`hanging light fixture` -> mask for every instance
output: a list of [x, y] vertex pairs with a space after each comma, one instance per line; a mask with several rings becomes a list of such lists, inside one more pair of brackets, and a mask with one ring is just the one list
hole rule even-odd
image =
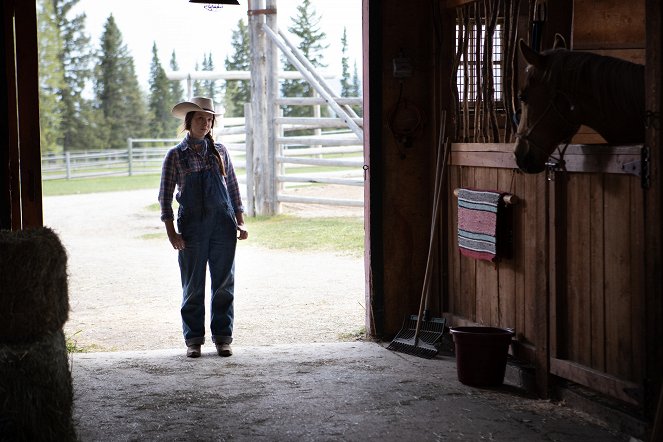
[[198, 3], [211, 4], [232, 5], [239, 5], [239, 1], [237, 0], [189, 0], [190, 3]]

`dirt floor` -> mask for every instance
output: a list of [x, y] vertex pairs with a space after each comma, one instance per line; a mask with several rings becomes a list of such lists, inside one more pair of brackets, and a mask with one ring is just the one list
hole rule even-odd
[[[510, 379], [500, 388], [480, 389], [466, 386], [457, 381], [455, 359], [449, 353], [430, 360], [386, 350], [386, 344], [354, 340], [364, 327], [364, 260], [330, 253], [296, 253], [264, 249], [248, 241], [239, 243], [236, 270], [236, 318], [234, 356], [219, 358], [208, 341], [200, 359], [185, 358], [179, 318], [180, 293], [177, 257], [164, 236], [158, 213], [148, 208], [157, 201], [153, 190], [44, 198], [45, 224], [57, 231], [67, 249], [71, 313], [64, 330], [77, 346], [93, 352], [72, 354], [71, 365], [74, 388], [74, 418], [80, 441], [292, 441], [533, 441], [606, 442], [629, 441], [631, 437], [598, 420], [563, 404], [528, 397]], [[359, 208], [285, 206], [285, 211], [303, 216], [328, 215], [363, 216]], [[340, 191], [330, 188], [326, 196]]]
[[[136, 191], [45, 197], [44, 202], [44, 223], [58, 233], [68, 252], [69, 287], [71, 311], [64, 331], [80, 348], [95, 351], [143, 350], [183, 347], [179, 310], [181, 295], [177, 255], [166, 239], [159, 212], [149, 208], [156, 203], [157, 190]], [[339, 341], [358, 334], [364, 326], [364, 259], [329, 253], [306, 253], [264, 249], [249, 240], [238, 242], [236, 266], [235, 341], [237, 345], [256, 345]], [[283, 212], [304, 216], [363, 216], [363, 208], [301, 205], [284, 205]], [[361, 198], [361, 188], [333, 186], [314, 191], [332, 197]], [[250, 233], [251, 221], [248, 217], [247, 224]]]

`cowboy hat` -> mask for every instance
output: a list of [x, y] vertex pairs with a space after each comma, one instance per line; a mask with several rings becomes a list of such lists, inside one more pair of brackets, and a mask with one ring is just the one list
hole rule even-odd
[[215, 113], [214, 108], [214, 104], [212, 99], [203, 97], [194, 97], [187, 101], [181, 102], [175, 105], [172, 110], [172, 114], [176, 117], [180, 119], [184, 119], [187, 113], [193, 111], [199, 111], [209, 113], [217, 116], [222, 114]]

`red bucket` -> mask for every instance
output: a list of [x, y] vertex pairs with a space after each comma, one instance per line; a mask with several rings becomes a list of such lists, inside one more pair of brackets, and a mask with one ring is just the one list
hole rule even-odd
[[487, 387], [498, 386], [503, 383], [505, 374], [508, 351], [512, 338], [514, 334], [512, 330], [492, 327], [473, 326], [454, 327], [449, 330], [454, 338], [458, 379], [463, 384], [479, 387]]

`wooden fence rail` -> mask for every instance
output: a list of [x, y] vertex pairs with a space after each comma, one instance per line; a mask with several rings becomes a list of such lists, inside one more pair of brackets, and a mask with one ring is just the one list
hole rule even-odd
[[[281, 136], [277, 138], [280, 154], [275, 157], [277, 197], [278, 202], [287, 202], [352, 206], [363, 206], [363, 200], [322, 198], [287, 195], [283, 191], [290, 187], [323, 184], [363, 186], [363, 147], [355, 135], [347, 130], [329, 131], [334, 128], [342, 127], [343, 123], [338, 118], [280, 118], [277, 122]], [[130, 176], [160, 173], [163, 159], [168, 149], [179, 142], [181, 138], [163, 139], [138, 138], [127, 140], [127, 149], [72, 152], [61, 154], [46, 154], [42, 156], [42, 180], [76, 179], [109, 176]], [[250, 195], [253, 189], [249, 189], [250, 183], [247, 179], [246, 127], [243, 119], [224, 119], [224, 126], [214, 134], [229, 149], [240, 183], [246, 185], [242, 190], [244, 195]], [[316, 136], [286, 136], [290, 131], [324, 127], [326, 132], [316, 131]], [[357, 119], [360, 126], [362, 119]]]

